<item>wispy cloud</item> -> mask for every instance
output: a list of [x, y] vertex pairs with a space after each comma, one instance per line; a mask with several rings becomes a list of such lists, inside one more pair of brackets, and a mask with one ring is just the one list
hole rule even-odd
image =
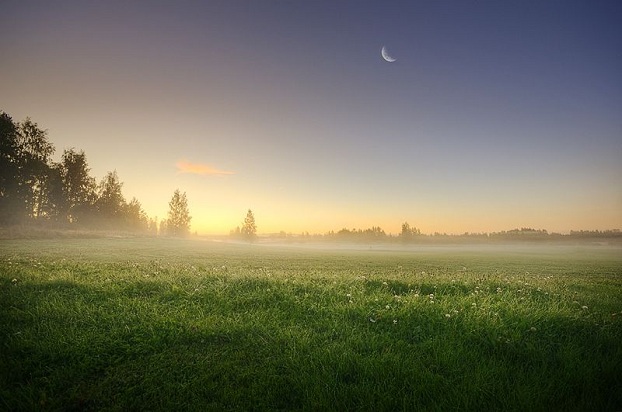
[[176, 164], [178, 173], [186, 174], [209, 175], [230, 175], [235, 174], [235, 172], [222, 170], [213, 167], [209, 165], [203, 164], [193, 163], [185, 161], [178, 161]]

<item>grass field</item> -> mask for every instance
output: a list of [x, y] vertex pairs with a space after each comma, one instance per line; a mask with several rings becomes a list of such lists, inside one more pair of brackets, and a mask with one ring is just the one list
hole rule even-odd
[[159, 239], [67, 239], [59, 240], [9, 240], [0, 242], [0, 409], [5, 410], [473, 410], [599, 410], [622, 410], [622, 249], [611, 247], [550, 246], [542, 247], [414, 247], [409, 250], [331, 250]]

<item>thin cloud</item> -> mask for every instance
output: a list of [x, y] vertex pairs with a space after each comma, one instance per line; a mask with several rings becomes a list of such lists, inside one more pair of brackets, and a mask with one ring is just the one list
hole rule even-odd
[[185, 161], [180, 161], [176, 163], [177, 171], [178, 173], [183, 174], [211, 175], [232, 175], [236, 173], [234, 172], [217, 169], [209, 165], [193, 163]]

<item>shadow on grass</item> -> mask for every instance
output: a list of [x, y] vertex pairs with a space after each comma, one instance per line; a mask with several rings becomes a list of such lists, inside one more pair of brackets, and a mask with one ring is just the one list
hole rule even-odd
[[[97, 409], [201, 410], [298, 409], [331, 410], [445, 410], [449, 409], [520, 410], [560, 409], [611, 410], [622, 407], [620, 332], [561, 317], [550, 317], [533, 332], [519, 313], [508, 318], [509, 330], [479, 318], [446, 318], [436, 309], [422, 307], [400, 312], [399, 323], [388, 317], [371, 323], [368, 306], [342, 303], [341, 291], [326, 289], [326, 283], [293, 285], [266, 279], [247, 278], [223, 279], [209, 278], [198, 283], [196, 288], [177, 286], [163, 280], [136, 280], [112, 287], [88, 286], [68, 281], [36, 282], [1, 286], [0, 320], [3, 325], [0, 382], [1, 406], [9, 410], [46, 409], [82, 410]], [[371, 293], [389, 291], [405, 295], [413, 286], [405, 282], [367, 282], [364, 288]], [[470, 292], [465, 287], [446, 287], [458, 297]], [[421, 293], [433, 293], [433, 284], [420, 284]]]

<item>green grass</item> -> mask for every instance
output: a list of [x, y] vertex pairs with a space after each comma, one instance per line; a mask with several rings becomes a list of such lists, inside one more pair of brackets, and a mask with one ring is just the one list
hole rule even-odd
[[462, 247], [426, 248], [398, 251], [317, 250], [191, 241], [123, 239], [2, 241], [0, 254], [0, 410], [360, 410], [622, 410], [622, 250], [604, 247], [561, 247], [476, 250]]

